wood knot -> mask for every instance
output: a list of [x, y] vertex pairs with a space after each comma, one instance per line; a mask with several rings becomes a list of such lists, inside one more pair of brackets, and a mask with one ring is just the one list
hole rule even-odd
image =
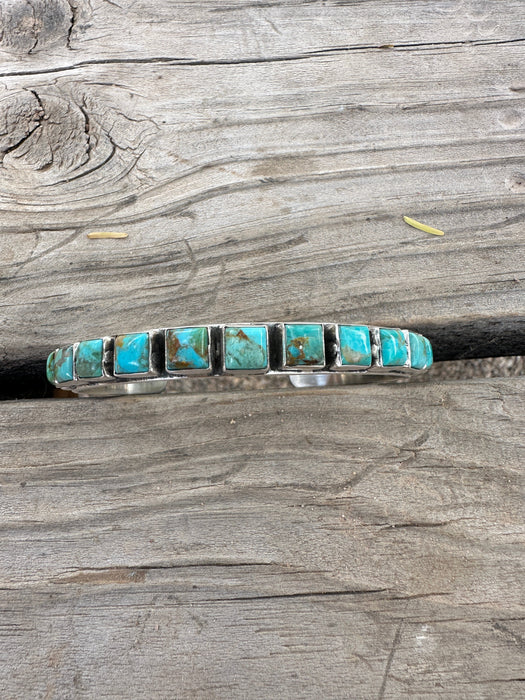
[[82, 107], [74, 104], [71, 100], [54, 95], [48, 95], [32, 90], [17, 91], [0, 102], [0, 111], [4, 121], [0, 143], [0, 157], [4, 171], [8, 174], [16, 174], [17, 179], [34, 182], [32, 175], [38, 174], [38, 180], [42, 181], [42, 174], [47, 172], [46, 181], [53, 180], [81, 167], [89, 158], [91, 134], [88, 115]]
[[514, 193], [521, 194], [525, 194], [525, 172], [515, 172], [506, 178], [505, 182], [507, 189]]
[[65, 201], [73, 208], [81, 208], [86, 199], [102, 199], [108, 205], [113, 197], [118, 201], [135, 195], [140, 179], [137, 164], [147, 144], [158, 129], [152, 120], [128, 117], [106, 101], [101, 102], [91, 93], [84, 91], [60, 91], [54, 86], [14, 91], [0, 101], [0, 192], [9, 200], [29, 199], [31, 206], [52, 207]]
[[76, 27], [80, 14], [84, 14], [82, 0], [3, 0], [0, 4], [0, 46], [3, 50], [17, 55], [34, 53], [43, 48], [59, 43], [69, 46], [72, 33]]

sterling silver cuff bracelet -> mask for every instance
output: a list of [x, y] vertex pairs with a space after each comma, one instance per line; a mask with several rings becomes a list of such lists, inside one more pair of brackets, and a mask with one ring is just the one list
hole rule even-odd
[[428, 369], [432, 363], [432, 349], [429, 340], [413, 331], [364, 325], [325, 323], [285, 323], [249, 323], [174, 327], [80, 341], [52, 352], [47, 359], [47, 378], [57, 387], [85, 396], [113, 396], [125, 394], [157, 393], [163, 391], [168, 381], [193, 376], [247, 375], [258, 374], [288, 374], [295, 385], [322, 384], [321, 375], [346, 372], [401, 376]]

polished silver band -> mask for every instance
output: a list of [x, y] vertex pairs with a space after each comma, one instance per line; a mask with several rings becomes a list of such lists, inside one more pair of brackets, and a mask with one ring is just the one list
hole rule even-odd
[[169, 381], [198, 376], [206, 376], [268, 374], [289, 375], [295, 386], [322, 385], [332, 373], [347, 373], [379, 375], [397, 377], [425, 371], [432, 363], [432, 349], [429, 340], [412, 331], [361, 324], [273, 322], [269, 323], [244, 323], [180, 326], [82, 341], [57, 349], [50, 354], [47, 364], [47, 378], [57, 387], [85, 396], [109, 396], [162, 392]]

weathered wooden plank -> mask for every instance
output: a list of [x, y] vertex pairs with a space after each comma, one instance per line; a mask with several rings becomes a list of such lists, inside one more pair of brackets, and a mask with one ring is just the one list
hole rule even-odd
[[[504, 14], [493, 3], [447, 2], [220, 3], [214, 2], [92, 3], [22, 3], [20, 16], [48, 18], [15, 24], [8, 7], [3, 10], [4, 40], [1, 75], [0, 259], [3, 375], [32, 372], [52, 348], [76, 339], [173, 323], [289, 319], [355, 320], [422, 328], [435, 340], [439, 358], [517, 353], [524, 346], [523, 241], [523, 41], [525, 22], [520, 1], [507, 2]], [[401, 215], [408, 214], [446, 230], [442, 240], [406, 227]], [[126, 241], [89, 241], [86, 232], [106, 227], [130, 232]]]
[[524, 378], [411, 385], [375, 385], [299, 391], [237, 392], [118, 399], [3, 402], [0, 430], [1, 545], [0, 549], [1, 639], [0, 673], [5, 697], [227, 697], [368, 698], [372, 697], [515, 698], [522, 694], [524, 642], [523, 579], [523, 462]]
[[231, 3], [193, 0], [159, 1], [154, 3], [124, 0], [118, 4], [76, 0], [73, 8], [67, 0], [45, 3], [36, 1], [32, 5], [22, 1], [2, 8], [4, 62], [6, 71], [29, 72], [39, 69], [55, 70], [65, 64], [91, 62], [130, 62], [162, 58], [166, 61], [237, 62], [255, 60], [309, 58], [312, 53], [398, 46], [405, 49], [426, 45], [482, 44], [519, 42], [523, 40], [520, 0], [507, 0], [504, 14], [499, 5], [487, 0], [443, 0], [430, 4], [423, 1], [391, 0], [387, 3], [382, 0], [355, 1], [329, 0], [306, 2], [299, 0], [281, 0], [270, 2], [247, 0], [235, 0]]

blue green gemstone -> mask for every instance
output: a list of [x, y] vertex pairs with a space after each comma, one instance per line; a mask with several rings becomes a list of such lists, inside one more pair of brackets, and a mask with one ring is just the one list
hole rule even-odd
[[208, 348], [209, 344], [208, 331], [207, 327], [190, 327], [186, 328], [171, 329], [166, 331], [166, 366], [168, 370], [175, 371], [181, 371], [191, 369], [208, 369], [210, 364], [209, 353]]
[[285, 324], [285, 353], [286, 365], [290, 367], [301, 366], [325, 366], [325, 361], [323, 328], [321, 324]]
[[91, 340], [81, 341], [78, 345], [75, 358], [75, 365], [77, 374], [79, 378], [95, 378], [103, 376], [103, 339], [95, 339]]
[[425, 346], [427, 362], [426, 367], [427, 368], [431, 367], [433, 363], [433, 351], [431, 343], [427, 338], [423, 336], [423, 341]]
[[384, 366], [404, 366], [408, 359], [408, 349], [404, 334], [400, 330], [381, 328], [380, 333], [381, 352], [382, 360]]
[[359, 326], [339, 325], [340, 352], [342, 365], [370, 366], [372, 362], [372, 356], [369, 330], [367, 326]]
[[409, 338], [411, 358], [411, 367], [417, 369], [426, 369], [432, 365], [433, 357], [431, 345], [427, 338], [419, 334], [409, 332]]
[[224, 361], [226, 370], [259, 370], [266, 369], [268, 365], [268, 353], [267, 330], [266, 326], [258, 326], [236, 327], [231, 326], [224, 329], [225, 353]]
[[54, 361], [54, 372], [56, 381], [60, 383], [73, 380], [73, 346], [59, 349], [55, 352]]
[[117, 336], [115, 340], [114, 365], [115, 374], [126, 374], [145, 373], [149, 371], [149, 337], [148, 333], [137, 333]]
[[425, 349], [422, 336], [409, 331], [410, 358], [411, 360], [411, 367], [417, 369], [424, 369], [426, 364]]
[[55, 375], [54, 372], [54, 361], [55, 353], [54, 351], [47, 357], [46, 368], [46, 374], [47, 378], [50, 383], [54, 384]]

